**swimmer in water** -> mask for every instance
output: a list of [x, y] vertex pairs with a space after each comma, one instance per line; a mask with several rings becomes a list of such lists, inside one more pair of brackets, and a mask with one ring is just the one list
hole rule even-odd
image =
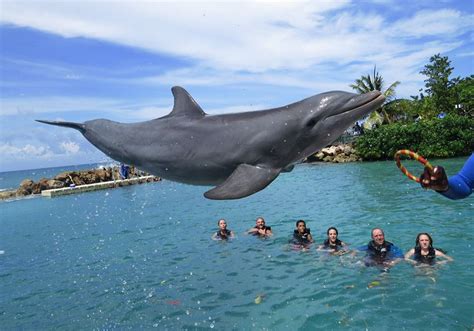
[[327, 231], [327, 238], [324, 242], [323, 244], [318, 247], [318, 250], [328, 250], [332, 253], [336, 255], [341, 255], [348, 252], [344, 247], [347, 244], [338, 239], [338, 232], [337, 228], [333, 227], [329, 227]]
[[309, 228], [306, 228], [306, 224], [304, 220], [298, 220], [296, 223], [296, 229], [294, 230], [292, 243], [297, 245], [306, 246], [312, 243], [313, 241]]
[[258, 217], [256, 220], [256, 225], [252, 228], [247, 231], [248, 234], [250, 234], [262, 237], [267, 237], [272, 236], [272, 232], [271, 227], [265, 225], [265, 221], [263, 217]]
[[[416, 239], [416, 243], [415, 247], [408, 251], [405, 255], [405, 260], [411, 263], [418, 264], [427, 264], [432, 265], [436, 263], [444, 263], [454, 261], [451, 257], [445, 254], [440, 250], [433, 247], [433, 241], [431, 237], [428, 233], [419, 233]], [[437, 258], [441, 258], [444, 260], [436, 262]]]
[[212, 239], [217, 240], [226, 240], [230, 238], [234, 238], [234, 234], [233, 231], [227, 229], [227, 224], [225, 220], [226, 219], [221, 219], [218, 221], [218, 225], [219, 229], [216, 233], [213, 234]]
[[366, 245], [358, 248], [358, 250], [366, 252], [365, 265], [368, 266], [381, 266], [385, 268], [385, 269], [394, 265], [400, 261], [404, 258], [403, 252], [396, 246], [390, 242], [386, 241], [385, 239], [383, 230], [379, 228], [374, 228], [371, 233], [372, 240]]

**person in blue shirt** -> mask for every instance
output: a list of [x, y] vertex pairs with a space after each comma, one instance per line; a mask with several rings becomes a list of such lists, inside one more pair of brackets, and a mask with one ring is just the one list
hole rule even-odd
[[383, 230], [379, 228], [373, 228], [371, 234], [372, 240], [366, 245], [358, 248], [358, 250], [366, 252], [365, 263], [366, 266], [381, 266], [385, 268], [390, 267], [401, 261], [404, 257], [402, 250], [390, 242], [386, 241], [385, 239]]
[[431, 170], [425, 166], [424, 172], [420, 177], [420, 183], [423, 188], [434, 190], [446, 197], [453, 200], [462, 199], [468, 197], [472, 192], [474, 188], [474, 154], [472, 154], [466, 162], [460, 172], [448, 179], [445, 171], [442, 166], [436, 166]]

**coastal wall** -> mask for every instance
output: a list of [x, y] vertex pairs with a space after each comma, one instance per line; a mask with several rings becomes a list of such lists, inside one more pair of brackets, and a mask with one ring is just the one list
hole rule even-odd
[[[0, 192], [0, 200], [17, 198], [32, 195], [41, 194], [43, 191], [50, 190], [82, 186], [100, 183], [113, 182], [121, 179], [118, 167], [103, 168], [81, 171], [70, 171], [61, 173], [52, 178], [42, 178], [36, 182], [30, 179], [24, 179], [16, 190], [9, 190]], [[150, 174], [131, 168], [128, 178], [141, 178]], [[149, 181], [159, 181], [161, 178], [153, 176], [149, 177]], [[144, 181], [134, 181], [130, 183], [140, 183]], [[128, 182], [123, 185], [131, 185]]]

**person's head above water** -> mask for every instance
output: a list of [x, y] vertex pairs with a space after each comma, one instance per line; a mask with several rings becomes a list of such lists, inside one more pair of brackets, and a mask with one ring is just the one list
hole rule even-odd
[[383, 244], [385, 240], [384, 237], [384, 233], [382, 229], [378, 228], [374, 228], [373, 230], [372, 228], [371, 235], [372, 239], [376, 245], [381, 245]]
[[306, 231], [306, 224], [304, 220], [298, 220], [296, 223], [296, 227], [298, 232], [303, 233]]
[[226, 230], [227, 226], [226, 220], [224, 219], [220, 219], [218, 222], [218, 226], [221, 231], [222, 231]]
[[257, 228], [261, 229], [265, 227], [265, 221], [263, 217], [258, 217], [256, 220], [256, 228]]
[[333, 227], [329, 227], [331, 228], [328, 228], [327, 233], [328, 240], [333, 243], [335, 243], [337, 239], [338, 235], [338, 231], [337, 228]]
[[433, 241], [431, 236], [427, 233], [419, 233], [416, 238], [416, 241], [415, 246], [424, 249], [431, 248], [433, 244]]

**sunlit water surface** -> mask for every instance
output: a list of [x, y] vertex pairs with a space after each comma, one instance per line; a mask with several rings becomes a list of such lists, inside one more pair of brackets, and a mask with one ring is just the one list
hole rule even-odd
[[[36, 198], [0, 203], [0, 329], [143, 329], [292, 330], [341, 329], [472, 330], [474, 306], [473, 237], [474, 197], [459, 201], [450, 201], [432, 192], [424, 192], [400, 173], [393, 162], [368, 163], [300, 165], [291, 173], [282, 175], [265, 190], [248, 198], [232, 201], [210, 201], [201, 197], [206, 187], [189, 186], [166, 181], [55, 198]], [[456, 260], [452, 263], [428, 268], [417, 268], [402, 262], [386, 273], [359, 264], [360, 257], [330, 256], [311, 247], [307, 252], [294, 250], [287, 244], [296, 219], [306, 219], [317, 242], [323, 241], [327, 227], [338, 226], [341, 239], [355, 247], [368, 243], [371, 227], [383, 227], [387, 238], [405, 250], [412, 248], [417, 232], [432, 233], [436, 247], [444, 248]], [[244, 234], [258, 216], [264, 216], [276, 235], [272, 239], [263, 240]], [[237, 238], [229, 242], [212, 241], [210, 237], [220, 217], [226, 218]], [[1, 184], [40, 174], [54, 174], [55, 169], [0, 174]], [[439, 161], [452, 173], [460, 169], [466, 158]], [[418, 174], [422, 168], [412, 162], [406, 162]]]

